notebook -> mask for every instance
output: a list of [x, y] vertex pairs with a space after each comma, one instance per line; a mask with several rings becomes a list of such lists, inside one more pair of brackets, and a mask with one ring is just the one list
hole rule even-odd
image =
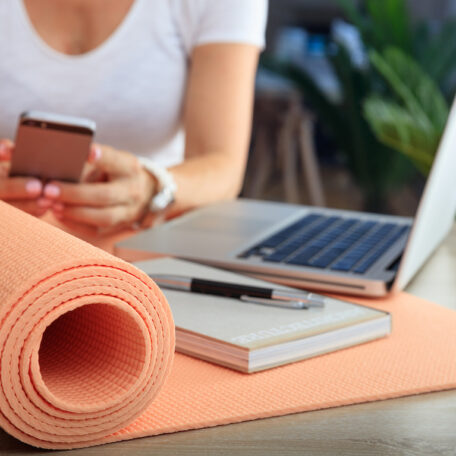
[[[391, 331], [391, 318], [389, 313], [326, 296], [324, 308], [294, 309], [275, 307], [243, 302], [237, 299], [173, 290], [162, 288], [171, 308], [176, 326], [176, 351], [247, 373], [255, 372], [312, 357], [387, 336]], [[170, 274], [246, 285], [271, 287], [290, 290], [290, 288], [219, 269], [172, 258], [162, 258], [135, 263], [135, 265], [149, 274]]]

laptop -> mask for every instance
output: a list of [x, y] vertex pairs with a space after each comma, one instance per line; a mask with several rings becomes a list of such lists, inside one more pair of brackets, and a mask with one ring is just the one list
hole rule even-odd
[[293, 287], [365, 296], [378, 297], [402, 290], [448, 233], [454, 223], [456, 208], [456, 102], [452, 109], [414, 218], [366, 213], [334, 209], [243, 199], [218, 203], [193, 211], [171, 221], [125, 240], [116, 245], [116, 253], [127, 258], [137, 253], [142, 259], [159, 254], [169, 255], [244, 273]]

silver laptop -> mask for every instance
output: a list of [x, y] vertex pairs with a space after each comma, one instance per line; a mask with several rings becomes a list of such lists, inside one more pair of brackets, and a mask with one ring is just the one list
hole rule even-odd
[[381, 296], [403, 289], [426, 260], [448, 233], [454, 221], [456, 210], [456, 105], [454, 103], [431, 171], [414, 218], [371, 214], [366, 213], [243, 199], [215, 204], [189, 213], [179, 218], [135, 236], [117, 244], [117, 253], [123, 257], [144, 258], [158, 254], [165, 254], [250, 274], [261, 278], [296, 287], [369, 296]]

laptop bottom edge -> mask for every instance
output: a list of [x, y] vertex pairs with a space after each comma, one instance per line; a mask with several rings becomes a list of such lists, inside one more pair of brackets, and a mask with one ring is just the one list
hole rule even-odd
[[390, 286], [386, 282], [371, 280], [373, 281], [366, 280], [365, 284], [361, 285], [359, 284], [341, 283], [328, 280], [324, 280], [286, 277], [274, 275], [258, 273], [254, 273], [243, 271], [244, 273], [260, 279], [275, 282], [287, 286], [298, 288], [310, 289], [318, 291], [322, 293], [332, 292], [353, 295], [369, 297], [374, 298], [387, 296], [390, 292]]
[[[320, 278], [316, 277], [299, 278], [267, 273], [260, 273], [256, 271], [247, 270], [234, 264], [229, 264], [222, 262], [208, 260], [202, 261], [198, 259], [189, 257], [181, 256], [182, 259], [212, 266], [245, 274], [261, 279], [292, 287], [315, 290], [324, 293], [329, 292], [368, 297], [384, 297], [390, 293], [390, 283], [379, 280], [370, 280], [367, 278], [356, 283], [350, 281], [344, 282], [333, 280], [329, 277]], [[116, 246], [115, 251], [115, 255], [129, 262], [135, 262], [167, 256], [173, 256], [148, 251], [125, 247]]]

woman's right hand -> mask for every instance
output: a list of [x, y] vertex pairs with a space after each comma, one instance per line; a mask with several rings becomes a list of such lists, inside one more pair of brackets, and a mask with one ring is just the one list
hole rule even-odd
[[0, 139], [0, 199], [24, 211], [36, 216], [42, 216], [48, 209], [50, 205], [49, 201], [42, 197], [42, 193], [43, 187], [42, 183], [39, 179], [27, 177], [9, 177], [10, 162], [12, 154], [14, 153], [14, 145], [10, 140], [4, 139]]

